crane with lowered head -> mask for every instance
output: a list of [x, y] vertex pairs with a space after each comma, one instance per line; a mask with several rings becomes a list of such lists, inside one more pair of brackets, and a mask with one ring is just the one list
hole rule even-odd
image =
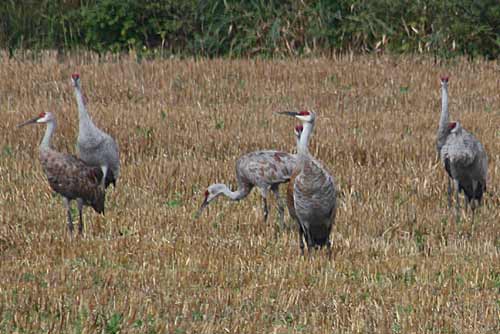
[[[288, 182], [296, 166], [296, 155], [280, 151], [272, 150], [264, 150], [249, 153], [239, 158], [236, 163], [236, 174], [238, 185], [238, 189], [234, 192], [225, 184], [218, 183], [210, 185], [205, 192], [204, 196], [204, 200], [196, 215], [197, 218], [201, 215], [202, 211], [214, 200], [219, 196], [223, 195], [234, 201], [238, 201], [248, 196], [253, 187], [257, 187], [260, 191], [263, 203], [264, 221], [267, 221], [268, 213], [267, 196], [270, 189], [274, 195], [277, 203], [279, 214], [281, 227], [284, 227], [284, 209], [279, 194], [279, 185]], [[302, 134], [302, 126], [298, 126], [294, 129], [297, 142]]]

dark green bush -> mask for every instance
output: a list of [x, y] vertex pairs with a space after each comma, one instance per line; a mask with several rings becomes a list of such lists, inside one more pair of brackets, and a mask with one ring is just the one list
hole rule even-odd
[[0, 6], [0, 47], [11, 49], [60, 49], [85, 48], [100, 52], [122, 52], [131, 49], [150, 52], [154, 48], [168, 53], [205, 56], [300, 55], [311, 53], [356, 52], [430, 53], [442, 57], [465, 55], [471, 57], [482, 56], [492, 59], [500, 56], [500, 2], [496, 0], [382, 0], [378, 1], [364, 0], [288, 0], [280, 1], [258, 0], [208, 0], [202, 1], [188, 0], [2, 0]]
[[114, 52], [123, 51], [129, 49], [135, 49], [165, 47], [181, 52], [186, 43], [192, 36], [192, 28], [194, 23], [190, 16], [195, 8], [195, 1], [148, 1], [126, 0], [101, 0], [90, 6], [82, 7], [80, 12], [81, 20], [81, 31], [84, 37], [85, 46], [99, 52], [109, 51]]

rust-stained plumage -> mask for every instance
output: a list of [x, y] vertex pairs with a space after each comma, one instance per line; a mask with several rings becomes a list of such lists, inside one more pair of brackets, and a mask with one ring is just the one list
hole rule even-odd
[[105, 196], [104, 189], [100, 186], [103, 174], [100, 168], [89, 166], [75, 156], [58, 152], [54, 150], [50, 147], [50, 140], [56, 127], [56, 120], [52, 113], [42, 113], [37, 117], [19, 125], [19, 127], [30, 124], [39, 123], [47, 123], [47, 128], [39, 149], [39, 158], [44, 171], [48, 179], [49, 184], [53, 190], [63, 196], [65, 205], [67, 209], [69, 231], [72, 235], [73, 230], [73, 226], [70, 208], [70, 202], [76, 199], [79, 212], [79, 233], [83, 234], [83, 221], [82, 212], [83, 206], [91, 206], [97, 213], [104, 213], [104, 208]]
[[102, 178], [102, 171], [97, 167], [93, 167], [86, 165], [83, 161], [72, 155], [64, 154], [51, 149], [40, 149], [39, 158], [50, 185], [53, 190], [69, 200], [83, 199], [85, 205], [92, 206], [97, 213], [104, 213], [104, 193], [97, 188]]

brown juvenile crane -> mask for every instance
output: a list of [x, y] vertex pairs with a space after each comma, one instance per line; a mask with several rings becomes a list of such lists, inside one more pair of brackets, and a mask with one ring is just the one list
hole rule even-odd
[[50, 185], [53, 190], [63, 196], [65, 206], [67, 210], [67, 221], [68, 229], [71, 236], [73, 233], [73, 226], [71, 214], [71, 201], [76, 199], [79, 213], [79, 234], [83, 234], [83, 221], [82, 212], [83, 206], [90, 206], [98, 213], [104, 214], [105, 193], [100, 184], [103, 175], [100, 168], [89, 166], [81, 160], [72, 155], [60, 153], [51, 148], [51, 138], [56, 128], [56, 120], [54, 116], [51, 112], [42, 112], [38, 116], [17, 126], [22, 127], [29, 124], [47, 124], [45, 133], [39, 148], [39, 158]]
[[279, 114], [295, 117], [303, 123], [303, 130], [297, 145], [297, 166], [288, 186], [287, 201], [288, 206], [291, 216], [297, 221], [299, 229], [299, 239], [301, 252], [304, 254], [304, 243], [303, 239], [305, 238], [308, 249], [317, 248], [327, 246], [329, 256], [331, 256], [331, 248], [330, 235], [332, 227], [335, 222], [337, 204], [336, 201], [336, 188], [334, 180], [330, 174], [321, 164], [310, 155], [308, 148], [309, 139], [313, 131], [317, 114], [311, 111], [302, 111], [300, 112], [280, 112]]
[[[216, 198], [221, 194], [234, 201], [238, 201], [248, 196], [254, 186], [259, 188], [262, 197], [264, 214], [264, 221], [267, 221], [268, 216], [267, 195], [270, 189], [274, 195], [277, 203], [279, 214], [281, 227], [284, 227], [284, 208], [279, 195], [279, 185], [288, 182], [296, 166], [296, 155], [280, 151], [270, 150], [264, 150], [249, 153], [239, 158], [236, 164], [236, 173], [238, 185], [238, 190], [232, 191], [226, 184], [211, 184], [205, 192], [205, 197], [203, 202], [197, 213], [196, 217], [199, 217], [203, 210]], [[298, 142], [302, 131], [302, 126], [295, 127], [295, 134]]]
[[443, 163], [448, 176], [448, 204], [451, 208], [452, 180], [455, 187], [455, 201], [456, 221], [458, 224], [460, 215], [459, 192], [463, 192], [465, 196], [465, 203], [470, 204], [472, 211], [472, 221], [474, 221], [474, 216], [476, 207], [481, 204], [483, 194], [486, 190], [486, 185], [488, 169], [488, 156], [481, 142], [470, 133], [463, 128], [458, 121], [449, 122], [448, 101], [448, 85], [449, 77], [441, 77], [442, 106], [436, 144], [439, 156]]

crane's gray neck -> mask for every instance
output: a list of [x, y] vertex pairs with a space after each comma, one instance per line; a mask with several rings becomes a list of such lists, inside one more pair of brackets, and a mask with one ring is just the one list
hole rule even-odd
[[77, 102], [79, 114], [80, 128], [83, 126], [89, 125], [93, 126], [92, 120], [91, 119], [87, 111], [85, 104], [84, 98], [82, 93], [81, 88], [79, 85], [75, 85], [75, 95]]
[[448, 89], [447, 85], [442, 85], [441, 89], [442, 93], [442, 107], [437, 135], [437, 145], [438, 157], [441, 153], [441, 149], [444, 145], [449, 134], [448, 126], [449, 122], [448, 101]]
[[55, 120], [52, 120], [46, 123], [46, 130], [44, 136], [40, 145], [40, 149], [48, 149], [50, 148], [50, 144], [51, 138], [55, 130], [57, 125]]
[[443, 85], [441, 90], [442, 92], [442, 108], [440, 118], [439, 127], [439, 131], [442, 133], [446, 132], [448, 125], [449, 121], [448, 102], [448, 87], [445, 85]]
[[230, 188], [223, 184], [220, 184], [219, 187], [220, 187], [217, 192], [217, 194], [222, 194], [232, 200], [237, 201], [245, 197], [246, 193], [245, 189], [241, 189], [241, 188], [236, 191], [231, 191]]
[[299, 139], [298, 140], [297, 153], [300, 155], [309, 155], [308, 145], [309, 141], [309, 139], [313, 131], [314, 125], [314, 123], [312, 123], [306, 122], [308, 123], [304, 123], [303, 128], [302, 134], [301, 134]]

